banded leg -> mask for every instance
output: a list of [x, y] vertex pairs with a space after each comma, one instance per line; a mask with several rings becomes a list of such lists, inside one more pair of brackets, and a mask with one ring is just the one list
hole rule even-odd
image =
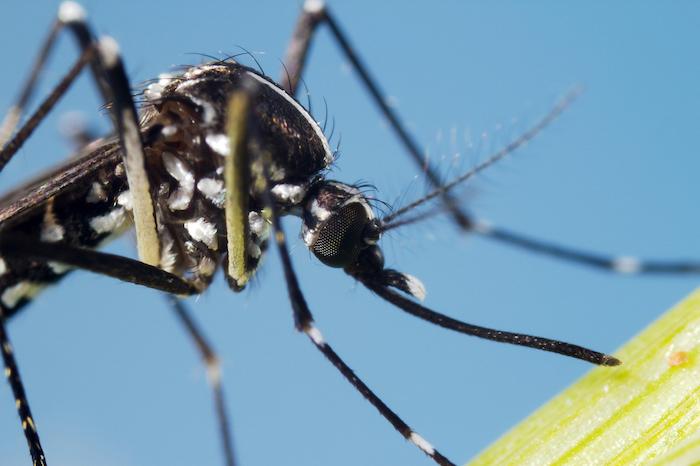
[[684, 274], [700, 274], [700, 261], [686, 260], [652, 260], [639, 258], [631, 256], [620, 256], [606, 255], [565, 246], [531, 237], [526, 235], [493, 225], [489, 222], [473, 218], [473, 232], [491, 240], [514, 246], [531, 252], [608, 272], [624, 275], [653, 274], [679, 275]]
[[[427, 163], [414, 137], [408, 132], [397, 113], [388, 105], [377, 83], [326, 5], [323, 0], [306, 0], [287, 49], [284, 71], [280, 80], [282, 87], [292, 94], [296, 93], [307, 59], [313, 36], [318, 27], [323, 24], [327, 24], [335, 41], [351, 64], [371, 98], [387, 120], [407, 152], [420, 169], [425, 171], [426, 177], [432, 186], [438, 190], [443, 186], [443, 182], [432, 167]], [[609, 256], [577, 249], [534, 238], [503, 228], [498, 228], [473, 217], [458, 205], [457, 201], [446, 190], [439, 193], [459, 227], [465, 231], [472, 232], [493, 240], [521, 248], [531, 252], [549, 256], [561, 260], [619, 274], [677, 274], [700, 273], [700, 261], [684, 260], [675, 261], [667, 260], [648, 260], [625, 256]], [[542, 125], [537, 125], [537, 130], [529, 136], [529, 140], [543, 130], [554, 118], [545, 118]], [[561, 106], [557, 104], [553, 110]]]
[[32, 460], [34, 466], [46, 466], [47, 462], [40, 441], [36, 427], [26, 395], [23, 383], [14, 357], [14, 353], [5, 326], [5, 318], [4, 309], [0, 308], [0, 350], [2, 354], [5, 369], [4, 370], [5, 375], [11, 387], [15, 400], [17, 410], [29, 449]]
[[[77, 41], [82, 54], [93, 47], [97, 51], [90, 61], [92, 73], [105, 103], [111, 105], [112, 117], [123, 151], [124, 165], [133, 200], [133, 213], [137, 239], [138, 254], [141, 261], [151, 265], [158, 265], [160, 256], [160, 242], [158, 238], [153, 202], [150, 195], [150, 183], [145, 166], [145, 158], [137, 113], [117, 44], [112, 38], [104, 37], [98, 42], [87, 23], [85, 11], [76, 2], [66, 1], [59, 8], [58, 19], [52, 30], [67, 27], [73, 34]], [[32, 77], [38, 76], [55, 41], [57, 32], [50, 34], [35, 65]], [[33, 91], [37, 78], [30, 79], [21, 93], [25, 105]], [[16, 114], [10, 120], [19, 120], [23, 107], [15, 105], [11, 110], [11, 114]], [[14, 124], [8, 129], [12, 133]], [[24, 141], [21, 140], [16, 152]]]
[[219, 358], [192, 317], [182, 301], [174, 295], [166, 294], [166, 299], [189, 336], [194, 343], [204, 363], [208, 381], [212, 389], [215, 408], [221, 440], [224, 452], [225, 464], [229, 466], [236, 466], [229, 417], [227, 411], [221, 379], [221, 372]]
[[[231, 144], [231, 147], [238, 151], [237, 159], [243, 163], [247, 161], [251, 168], [253, 188], [262, 198], [264, 204], [271, 212], [272, 223], [275, 234], [275, 240], [281, 258], [296, 329], [306, 334], [314, 345], [365, 399], [376, 408], [383, 417], [405, 438], [416, 446], [441, 466], [454, 466], [453, 462], [446, 458], [421, 436], [412, 429], [365, 384], [324, 339], [319, 329], [315, 326], [313, 316], [305, 300], [294, 271], [286, 244], [285, 237], [273, 199], [269, 189], [266, 154], [247, 154], [246, 144]], [[232, 96], [229, 106], [228, 122], [229, 128], [236, 128], [238, 136], [243, 138], [254, 137], [254, 129], [248, 126], [249, 95], [255, 91], [252, 87], [244, 91], [240, 91]], [[226, 204], [227, 209], [232, 208]]]
[[[387, 120], [406, 151], [414, 162], [425, 174], [431, 186], [436, 187], [440, 186], [442, 181], [433, 167], [428, 164], [414, 137], [407, 131], [398, 115], [387, 103], [383, 93], [380, 89], [376, 79], [371, 75], [368, 68], [361, 59], [333, 16], [323, 0], [306, 0], [287, 49], [284, 65], [284, 72], [280, 81], [283, 88], [293, 95], [297, 92], [298, 86], [307, 58], [313, 36], [319, 25], [324, 24], [328, 26], [335, 41], [358, 75], [363, 85], [382, 114]], [[446, 206], [461, 229], [467, 230], [471, 228], [470, 218], [463, 210], [456, 199], [449, 193], [445, 192], [441, 196]]]
[[443, 455], [406, 423], [369, 388], [342, 359], [325, 340], [319, 329], [315, 326], [313, 316], [305, 300], [292, 265], [286, 244], [285, 235], [279, 220], [279, 216], [274, 210], [274, 204], [271, 196], [265, 185], [265, 203], [273, 209], [272, 218], [273, 226], [275, 233], [275, 240], [282, 262], [290, 300], [292, 305], [295, 325], [298, 330], [306, 334], [318, 350], [329, 360], [360, 394], [376, 408], [379, 412], [403, 437], [411, 442], [441, 466], [454, 466], [454, 463]]

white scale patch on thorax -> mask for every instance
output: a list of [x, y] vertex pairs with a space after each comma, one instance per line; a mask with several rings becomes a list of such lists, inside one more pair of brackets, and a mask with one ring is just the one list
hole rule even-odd
[[270, 228], [271, 225], [269, 221], [264, 218], [257, 212], [251, 211], [248, 215], [248, 219], [250, 231], [262, 240], [266, 240], [269, 236]]
[[210, 148], [217, 153], [222, 156], [228, 156], [230, 153], [230, 142], [229, 137], [225, 134], [209, 134], [205, 137], [205, 141]]
[[47, 203], [42, 221], [40, 236], [42, 242], [57, 242], [62, 240], [65, 234], [65, 230], [62, 225], [59, 224], [57, 219], [53, 210], [53, 203], [51, 201]]
[[203, 243], [212, 250], [216, 250], [218, 245], [217, 240], [217, 230], [215, 225], [202, 218], [197, 218], [199, 219], [184, 222], [184, 227], [192, 238]]
[[170, 272], [174, 271], [177, 260], [177, 254], [174, 247], [175, 241], [167, 230], [159, 231], [161, 242], [161, 248], [160, 267], [164, 270]]
[[307, 190], [306, 185], [284, 184], [278, 184], [272, 187], [271, 191], [273, 195], [278, 201], [293, 204], [299, 204], [305, 197]]
[[90, 220], [90, 226], [97, 234], [108, 233], [113, 233], [122, 227], [126, 221], [126, 215], [124, 207], [119, 207], [114, 209], [108, 213], [94, 218]]
[[178, 182], [178, 188], [170, 196], [168, 200], [168, 205], [171, 210], [185, 210], [189, 205], [193, 196], [195, 180], [194, 175], [187, 163], [178, 158], [174, 155], [165, 151], [162, 155], [162, 160], [167, 172]]
[[119, 194], [117, 198], [117, 204], [123, 207], [127, 210], [131, 211], [133, 208], [133, 201], [130, 190], [126, 190]]
[[211, 178], [201, 178], [197, 184], [197, 189], [208, 199], [215, 205], [220, 208], [223, 207], [225, 198], [225, 190], [223, 181]]
[[216, 110], [213, 105], [205, 100], [194, 97], [190, 95], [189, 99], [203, 109], [203, 118], [205, 126], [212, 125], [215, 121], [217, 114]]

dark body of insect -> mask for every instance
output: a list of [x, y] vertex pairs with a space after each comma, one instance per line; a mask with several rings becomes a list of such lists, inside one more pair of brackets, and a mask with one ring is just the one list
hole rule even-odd
[[[161, 247], [160, 268], [184, 277], [202, 292], [209, 284], [217, 268], [226, 262], [226, 228], [224, 214], [223, 158], [229, 155], [229, 141], [225, 127], [227, 97], [241, 87], [245, 79], [253, 79], [260, 84], [251, 106], [257, 137], [249, 139], [250, 150], [269, 153], [272, 162], [268, 168], [272, 194], [280, 213], [300, 215], [303, 220], [303, 240], [325, 264], [345, 267], [356, 259], [360, 250], [375, 243], [378, 238], [377, 224], [368, 200], [353, 186], [324, 179], [323, 174], [333, 161], [333, 155], [319, 125], [302, 106], [267, 78], [240, 64], [228, 62], [193, 67], [179, 76], [164, 75], [144, 91], [149, 103], [143, 109], [142, 128]], [[45, 242], [64, 242], [73, 246], [95, 248], [131, 226], [131, 200], [118, 141], [108, 140], [94, 142], [83, 156], [71, 164], [81, 173], [68, 187], [47, 201], [43, 209], [34, 209], [25, 216], [18, 215], [2, 224], [2, 231]], [[5, 258], [1, 264], [0, 299], [12, 315], [45, 285], [57, 282], [69, 269], [62, 264]], [[256, 270], [267, 247], [270, 228], [269, 214], [251, 189], [249, 208], [249, 241], [246, 248], [248, 263], [245, 277], [236, 280], [227, 275], [231, 288], [239, 291]], [[43, 184], [54, 177], [52, 172], [20, 192], [12, 193], [0, 202], [5, 205], [41, 190]], [[401, 287], [421, 297], [420, 284], [407, 275]]]

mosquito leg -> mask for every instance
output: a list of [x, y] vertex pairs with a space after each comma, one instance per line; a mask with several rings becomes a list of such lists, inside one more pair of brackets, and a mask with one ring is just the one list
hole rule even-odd
[[[405, 438], [416, 446], [441, 466], [454, 466], [454, 464], [411, 428], [365, 384], [324, 339], [319, 329], [315, 326], [313, 316], [305, 300], [294, 271], [286, 244], [285, 235], [280, 223], [277, 213], [273, 210], [272, 221], [275, 234], [275, 240], [282, 262], [289, 295], [293, 310], [295, 325], [298, 330], [306, 334], [319, 351], [329, 360], [361, 395], [378, 410], [381, 415]], [[267, 206], [274, 206], [270, 193], [265, 196]]]
[[[72, 1], [64, 1], [59, 8], [56, 19], [50, 29], [49, 33], [43, 43], [33, 64], [28, 78], [25, 82], [20, 91], [16, 102], [12, 105], [0, 126], [0, 147], [4, 146], [6, 142], [10, 139], [34, 93], [39, 79], [49, 59], [59, 33], [66, 27], [72, 32], [83, 50], [88, 49], [92, 41], [92, 36], [85, 24], [86, 13], [80, 5]], [[97, 74], [97, 66], [93, 65], [93, 73]]]
[[[150, 183], [145, 166], [145, 159], [138, 118], [129, 84], [119, 52], [117, 42], [107, 36], [96, 42], [93, 34], [86, 21], [86, 15], [81, 6], [74, 2], [68, 0], [59, 6], [58, 23], [69, 28], [75, 37], [82, 54], [93, 47], [97, 50], [90, 61], [93, 76], [106, 104], [111, 104], [112, 115], [123, 151], [124, 165], [133, 199], [133, 211], [139, 257], [142, 262], [152, 265], [158, 265], [160, 256], [160, 242], [158, 238], [153, 201], [150, 195]], [[50, 50], [55, 35], [53, 33], [44, 48]], [[31, 95], [33, 83], [24, 91]], [[39, 68], [43, 67], [45, 60], [39, 60]]]
[[269, 187], [266, 154], [249, 154], [246, 148], [248, 144], [238, 144], [238, 139], [254, 137], [254, 128], [249, 128], [248, 121], [250, 94], [255, 92], [253, 87], [236, 93], [229, 99], [228, 124], [236, 136], [232, 142], [232, 146], [238, 146], [238, 163], [249, 163], [253, 188], [262, 198], [263, 203], [271, 213], [272, 223], [275, 233], [275, 240], [282, 262], [296, 328], [307, 335], [315, 346], [340, 372], [361, 395], [375, 407], [384, 418], [388, 420], [397, 431], [441, 466], [454, 466], [454, 463], [447, 459], [422, 437], [414, 431], [369, 388], [340, 357], [324, 339], [320, 331], [314, 324], [313, 317], [301, 290], [289, 256], [284, 234]]
[[42, 262], [57, 262], [121, 280], [178, 295], [189, 295], [201, 292], [191, 284], [178, 276], [137, 260], [117, 255], [86, 249], [79, 248], [59, 243], [51, 243], [28, 240], [15, 236], [5, 236], [0, 239], [0, 253], [5, 257], [11, 257]]
[[247, 116], [249, 111], [248, 104], [249, 100], [245, 93], [238, 93], [230, 99], [227, 110], [227, 132], [230, 142], [231, 152], [224, 162], [224, 177], [226, 193], [225, 198], [225, 214], [227, 237], [227, 263], [226, 275], [230, 285], [235, 289], [240, 289], [246, 284], [250, 277], [246, 250], [249, 238], [248, 216], [249, 198], [250, 166], [246, 148]]
[[86, 64], [92, 60], [94, 56], [94, 49], [90, 47], [84, 50], [79, 58], [73, 66], [28, 120], [12, 138], [4, 145], [0, 151], [0, 170], [1, 172], [12, 157], [13, 157], [31, 135], [36, 128], [64, 95], [75, 80]]
[[629, 256], [611, 256], [577, 249], [530, 237], [526, 235], [491, 225], [488, 221], [474, 221], [474, 232], [486, 238], [521, 248], [531, 252], [613, 273], [630, 275], [635, 274], [700, 274], [700, 261], [680, 260], [676, 261], [666, 260], [650, 260]]
[[11, 136], [20, 120], [22, 114], [30, 101], [36, 86], [38, 79], [42, 72], [55, 43], [57, 35], [63, 26], [63, 22], [59, 19], [53, 23], [48, 34], [32, 67], [29, 77], [22, 88], [16, 101], [11, 107], [0, 125], [0, 147], [2, 147]]
[[107, 36], [96, 42], [83, 16], [76, 15], [69, 24], [77, 39], [80, 49], [84, 50], [92, 44], [97, 44], [97, 58], [91, 62], [94, 77], [105, 101], [111, 103], [112, 115], [124, 154], [124, 164], [128, 182], [133, 199], [133, 212], [137, 241], [138, 254], [141, 261], [151, 265], [158, 265], [160, 256], [160, 243], [157, 233], [154, 204], [150, 194], [150, 182], [145, 165], [145, 158], [138, 118], [129, 83], [119, 52], [118, 46], [115, 40]]
[[[323, 0], [306, 0], [291, 40], [288, 46], [285, 61], [284, 71], [281, 81], [281, 86], [291, 94], [295, 94], [298, 88], [298, 84], [304, 68], [313, 35], [319, 25], [324, 23], [328, 25], [333, 37], [343, 53], [357, 73], [363, 85], [380, 111], [387, 120], [409, 155], [419, 168], [424, 172], [431, 186], [436, 187], [440, 186], [442, 181], [440, 177], [427, 161], [414, 137], [406, 129], [397, 113], [389, 106], [375, 79], [371, 75], [368, 68], [360, 58], [344, 33], [325, 4]], [[468, 215], [459, 205], [458, 201], [448, 192], [442, 194], [442, 198], [454, 219], [461, 229], [467, 230], [471, 228], [471, 220]]]
[[15, 360], [12, 346], [5, 328], [5, 317], [2, 309], [0, 306], [0, 350], [2, 354], [5, 369], [4, 370], [5, 375], [11, 387], [15, 400], [17, 411], [20, 418], [22, 427], [27, 441], [34, 466], [44, 466], [47, 464], [37, 431], [36, 427], [26, 395], [23, 383]]
[[[416, 164], [424, 170], [431, 185], [439, 188], [443, 182], [437, 174], [426, 162], [414, 138], [406, 129], [398, 115], [387, 103], [378, 85], [329, 10], [322, 0], [307, 0], [302, 11], [287, 49], [283, 76], [280, 80], [282, 87], [292, 94], [296, 93], [305, 65], [313, 36], [319, 25], [327, 24], [335, 40], [345, 56], [349, 60], [372, 99], [386, 118], [409, 154]], [[700, 273], [700, 263], [696, 261], [648, 261], [630, 257], [610, 257], [553, 244], [511, 231], [488, 226], [467, 214], [448, 193], [442, 193], [443, 199], [459, 226], [464, 229], [501, 242], [560, 259], [623, 274], [651, 273], [662, 274]]]
[[290, 94], [295, 95], [302, 75], [305, 67], [313, 36], [317, 28], [324, 20], [326, 7], [322, 2], [305, 1], [304, 5], [288, 45], [284, 62], [284, 71], [280, 81], [280, 86]]
[[209, 383], [213, 392], [214, 402], [225, 459], [225, 465], [230, 466], [235, 466], [234, 454], [229, 417], [227, 411], [221, 380], [221, 374], [219, 358], [193, 319], [182, 301], [174, 295], [166, 294], [166, 299], [195, 345], [204, 363]]

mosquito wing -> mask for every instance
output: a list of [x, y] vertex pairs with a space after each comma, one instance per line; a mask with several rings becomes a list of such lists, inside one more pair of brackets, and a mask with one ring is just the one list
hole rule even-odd
[[101, 143], [96, 147], [92, 147], [86, 152], [71, 160], [49, 170], [43, 174], [0, 197], [0, 231], [4, 231], [36, 212], [36, 209], [46, 203], [49, 199], [59, 196], [63, 199], [82, 192], [81, 188], [92, 183], [98, 171], [111, 166], [116, 167], [121, 161], [121, 152], [118, 141], [110, 138]]

